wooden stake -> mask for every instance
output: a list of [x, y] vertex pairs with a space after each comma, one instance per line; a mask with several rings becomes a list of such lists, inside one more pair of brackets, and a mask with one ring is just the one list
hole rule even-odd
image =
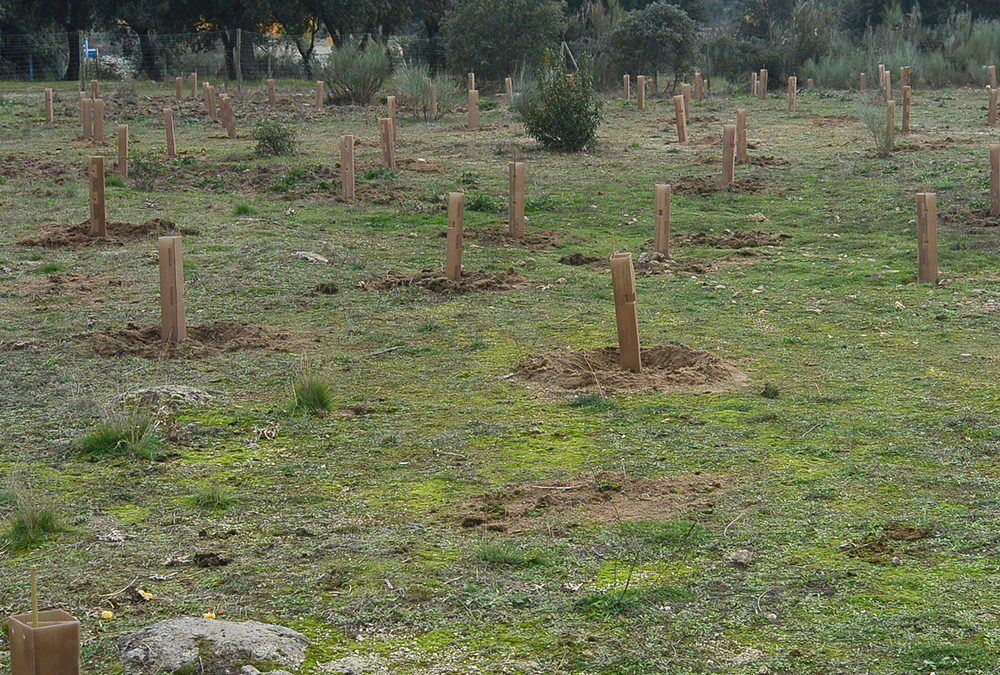
[[759, 92], [759, 96], [761, 100], [766, 100], [767, 96], [768, 82], [767, 83], [768, 75], [768, 70], [765, 68], [760, 70], [760, 74], [758, 82]]
[[703, 99], [703, 80], [701, 72], [695, 72], [694, 77], [695, 99], [696, 101], [701, 102]]
[[867, 80], [865, 72], [861, 72], [860, 74], [859, 91], [867, 91]]
[[453, 192], [449, 194], [448, 217], [447, 246], [445, 272], [448, 279], [454, 281], [460, 281], [462, 273], [463, 228], [464, 218], [464, 193]]
[[476, 82], [475, 75], [472, 71], [468, 75], [468, 90], [476, 90]]
[[997, 125], [998, 118], [998, 114], [997, 110], [998, 106], [998, 94], [1000, 91], [996, 88], [989, 88], [989, 95], [988, 120], [988, 125], [992, 127]]
[[684, 99], [682, 95], [678, 95], [674, 97], [675, 111], [675, 118], [678, 136], [678, 142], [681, 144], [686, 144], [687, 140], [686, 123], [686, 119], [684, 107]]
[[990, 212], [991, 216], [1000, 216], [1000, 144], [992, 144], [989, 148], [991, 172], [990, 175], [990, 204], [991, 202]]
[[99, 81], [95, 79], [91, 81], [91, 98], [96, 101], [100, 98], [99, 91]]
[[736, 162], [739, 164], [744, 164], [748, 161], [747, 142], [746, 111], [743, 109], [737, 109], [737, 139]]
[[44, 94], [44, 106], [46, 119], [46, 123], [49, 125], [54, 125], [54, 113], [53, 88], [46, 88]]
[[758, 96], [759, 82], [758, 73], [754, 72], [755, 73], [751, 73], [751, 87], [750, 94], [753, 98]]
[[81, 100], [81, 122], [83, 130], [83, 140], [90, 140], [92, 137], [91, 106], [91, 99], [84, 97]]
[[175, 159], [177, 156], [175, 143], [173, 117], [172, 116], [172, 109], [168, 107], [163, 110], [165, 125], [166, 142], [168, 159]]
[[192, 72], [190, 76], [191, 86], [192, 100], [197, 101], [199, 97], [198, 86], [198, 77], [197, 72]]
[[891, 71], [887, 70], [884, 73], [885, 99], [887, 103], [893, 99], [893, 93], [891, 81]]
[[917, 193], [918, 229], [918, 283], [936, 283], [938, 279], [936, 193]]
[[383, 166], [387, 168], [394, 169], [396, 168], [394, 136], [391, 119], [387, 118], [380, 118], [380, 125], [381, 141], [383, 160]]
[[681, 83], [681, 93], [683, 98], [685, 119], [688, 120], [691, 116], [690, 111], [691, 89], [691, 85], [687, 83]]
[[177, 101], [181, 101], [183, 98], [183, 77], [175, 77], [175, 92]]
[[275, 79], [267, 79], [268, 102], [271, 107], [276, 106]]
[[721, 186], [723, 190], [728, 190], [733, 183], [735, 170], [735, 158], [736, 136], [737, 129], [736, 125], [728, 124], [724, 125], [723, 140], [723, 155], [722, 178]]
[[510, 162], [509, 167], [509, 219], [508, 223], [510, 236], [521, 240], [525, 233], [525, 180], [526, 168], [524, 162]]
[[437, 119], [438, 115], [438, 103], [436, 89], [435, 85], [431, 84], [430, 89], [430, 110], [432, 119]]
[[342, 193], [344, 199], [349, 202], [353, 202], [355, 198], [355, 174], [354, 151], [354, 135], [346, 135], [342, 137], [340, 145], [341, 157], [341, 171]]
[[911, 66], [900, 66], [900, 85], [909, 87], [911, 84]]
[[316, 107], [322, 107], [324, 100], [324, 83], [321, 79], [320, 81], [316, 81], [316, 98], [315, 103]]
[[168, 236], [158, 238], [160, 278], [161, 312], [161, 338], [167, 342], [176, 343], [184, 341], [187, 337], [186, 316], [185, 318], [183, 260], [181, 236]]
[[215, 87], [207, 83], [206, 84], [206, 102], [210, 119], [214, 122], [218, 122], [218, 114], [216, 102]]
[[623, 87], [624, 97], [626, 101], [630, 101], [630, 74], [623, 74]]
[[887, 103], [887, 143], [890, 151], [894, 150], [895, 128], [895, 101], [890, 99]]
[[631, 253], [616, 253], [610, 258], [619, 346], [619, 366], [636, 373], [641, 372], [641, 365], [636, 306], [635, 277]]
[[394, 143], [397, 139], [396, 135], [397, 115], [397, 104], [395, 96], [387, 96], [387, 117], [391, 120], [393, 127], [393, 137]]
[[128, 137], [129, 127], [125, 124], [118, 125], [117, 140], [117, 146], [118, 156], [117, 165], [119, 177], [127, 178], [128, 174]]
[[791, 76], [788, 80], [788, 108], [789, 112], [796, 112], [796, 107], [797, 81], [797, 77]]
[[478, 110], [479, 94], [478, 90], [470, 89], [468, 93], [468, 108], [469, 120], [468, 125], [470, 130], [479, 130], [479, 112]]
[[813, 78], [807, 78], [807, 82], [806, 87], [807, 89], [812, 90], [814, 87], [814, 82]]
[[90, 235], [101, 237], [106, 236], [106, 217], [104, 160], [103, 156], [91, 156], [89, 162], [90, 212]]
[[31, 601], [32, 627], [36, 630], [39, 626], [38, 594], [37, 585], [37, 568], [33, 566], [30, 572], [30, 589]]
[[512, 78], [506, 76], [505, 81], [505, 90], [508, 106], [513, 105], [513, 89]]
[[988, 73], [990, 84], [991, 89], [995, 90], [998, 88], [997, 71], [995, 64], [988, 66]]
[[639, 74], [636, 79], [637, 91], [637, 102], [639, 110], [645, 110], [645, 76]]
[[902, 113], [902, 121], [901, 130], [903, 134], [908, 134], [910, 131], [910, 120], [911, 98], [911, 89], [910, 85], [904, 85], [901, 87], [903, 108]]
[[885, 85], [885, 68], [884, 64], [879, 64], [878, 69], [879, 85], [880, 89], [884, 89]]
[[664, 256], [669, 257], [670, 218], [671, 214], [671, 186], [667, 184], [656, 184], [654, 189], [655, 203], [654, 232], [654, 246], [656, 251]]
[[93, 113], [93, 129], [94, 141], [98, 143], [103, 143], [105, 139], [104, 127], [105, 107], [105, 103], [103, 99], [94, 99], [93, 104], [94, 108]]

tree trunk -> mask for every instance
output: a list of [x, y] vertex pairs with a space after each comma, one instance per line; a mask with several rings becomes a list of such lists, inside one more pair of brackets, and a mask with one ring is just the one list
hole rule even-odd
[[148, 31], [143, 31], [139, 33], [139, 39], [141, 54], [141, 69], [152, 81], [161, 81], [163, 76], [162, 70], [157, 62], [155, 48], [151, 41], [150, 36]]
[[224, 48], [224, 55], [226, 78], [232, 81], [236, 80], [236, 72], [233, 52], [235, 44], [235, 31], [231, 38], [230, 31], [225, 30], [220, 33]]
[[241, 73], [244, 81], [254, 81], [260, 79], [259, 71], [255, 56], [255, 46], [253, 37], [247, 31], [243, 31], [240, 45], [241, 49], [240, 55]]
[[315, 31], [310, 33], [308, 45], [304, 45], [302, 39], [296, 38], [296, 46], [302, 58], [304, 72], [306, 79], [310, 81], [314, 79], [311, 58], [315, 45]]
[[69, 53], [68, 66], [64, 79], [68, 81], [79, 81], [81, 64], [80, 57], [81, 48], [79, 30], [67, 27], [66, 33], [67, 37], [67, 44]]

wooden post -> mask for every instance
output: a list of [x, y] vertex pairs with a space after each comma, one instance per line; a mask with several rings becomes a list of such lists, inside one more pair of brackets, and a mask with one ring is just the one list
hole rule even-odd
[[879, 64], [878, 69], [879, 85], [880, 89], [884, 89], [885, 85], [885, 68], [884, 64]]
[[172, 109], [168, 107], [163, 110], [165, 125], [166, 142], [168, 159], [174, 159], [177, 157], [174, 134], [174, 127], [172, 113]]
[[380, 125], [381, 141], [383, 160], [383, 166], [387, 168], [396, 169], [395, 150], [392, 123], [389, 118], [380, 118]]
[[867, 90], [867, 80], [865, 72], [861, 72], [860, 75], [859, 90], [863, 92]]
[[468, 75], [468, 90], [476, 90], [476, 83], [475, 74], [471, 71]]
[[623, 74], [623, 87], [624, 97], [626, 101], [630, 101], [630, 74]]
[[887, 103], [893, 99], [892, 87], [891, 80], [891, 71], [885, 69], [884, 75], [885, 99]]
[[760, 70], [760, 74], [758, 82], [759, 92], [759, 96], [761, 100], [766, 100], [767, 96], [768, 82], [768, 70], [764, 68]]
[[218, 121], [218, 113], [216, 103], [215, 87], [207, 83], [205, 84], [206, 90], [206, 102], [210, 119], [214, 122]]
[[316, 98], [315, 103], [316, 107], [322, 107], [324, 100], [324, 82], [320, 80], [316, 82]]
[[235, 111], [232, 98], [226, 96], [226, 112], [225, 119], [227, 134], [230, 139], [237, 139]]
[[900, 66], [900, 85], [909, 87], [911, 84], [911, 66]]
[[919, 283], [936, 283], [938, 279], [936, 193], [917, 193], [918, 263], [919, 268], [918, 277]]
[[510, 162], [509, 167], [509, 235], [517, 239], [523, 238], [525, 233], [525, 180], [526, 168], [524, 162]]
[[91, 98], [96, 101], [100, 98], [99, 91], [99, 81], [95, 79], [91, 81]]
[[457, 192], [449, 192], [448, 215], [447, 246], [445, 272], [448, 279], [454, 281], [460, 281], [462, 274], [462, 260], [464, 216], [464, 194]]
[[903, 134], [908, 134], [910, 131], [910, 119], [911, 97], [911, 89], [910, 85], [903, 85], [901, 88], [903, 108], [902, 113], [902, 121], [901, 130]]
[[90, 140], [92, 136], [91, 107], [91, 99], [82, 96], [81, 101], [81, 120], [83, 131], [83, 136], [84, 140]]
[[991, 172], [990, 175], [990, 212], [991, 216], [1000, 216], [1000, 144], [992, 144], [989, 148]]
[[619, 346], [619, 366], [637, 373], [641, 371], [641, 365], [636, 306], [635, 277], [631, 253], [619, 253], [612, 255], [610, 262]]
[[430, 111], [432, 120], [438, 118], [438, 103], [436, 89], [435, 85], [431, 84], [430, 89]]
[[998, 94], [1000, 91], [996, 88], [989, 88], [989, 95], [988, 120], [988, 126], [997, 126], [998, 114], [997, 110], [998, 106]]
[[197, 72], [192, 72], [190, 76], [191, 84], [191, 88], [192, 100], [197, 101], [199, 97], [198, 90], [198, 77]]
[[391, 120], [393, 128], [393, 137], [394, 143], [397, 139], [396, 135], [397, 119], [397, 101], [395, 96], [387, 96], [387, 117]]
[[746, 111], [743, 109], [737, 109], [737, 139], [736, 162], [739, 164], [744, 164], [748, 161], [747, 142]]
[[722, 190], [728, 190], [734, 181], [735, 165], [736, 129], [736, 125], [729, 124], [724, 125], [723, 140]]
[[675, 111], [675, 117], [678, 135], [678, 142], [685, 145], [687, 141], [686, 124], [686, 120], [684, 108], [684, 100], [682, 95], [678, 95], [674, 97]]
[[117, 140], [118, 174], [123, 178], [127, 178], [128, 174], [128, 135], [129, 127], [125, 124], [118, 125]]
[[694, 77], [695, 99], [696, 101], [701, 102], [703, 99], [703, 80], [701, 72], [695, 72]]
[[181, 236], [167, 236], [158, 238], [160, 278], [161, 312], [161, 336], [163, 340], [173, 343], [184, 341], [187, 337], [184, 298], [184, 281]]
[[654, 239], [654, 246], [656, 251], [664, 256], [669, 256], [670, 219], [671, 213], [671, 186], [667, 184], [656, 184], [654, 192], [655, 196]]
[[690, 111], [691, 85], [687, 83], [681, 83], [681, 91], [683, 99], [685, 119], [687, 120], [691, 118]]
[[636, 79], [637, 97], [638, 110], [645, 110], [645, 76], [639, 74]]
[[267, 79], [268, 102], [271, 107], [276, 106], [275, 79]]
[[90, 221], [90, 233], [95, 236], [102, 237], [106, 236], [106, 217], [104, 160], [103, 156], [90, 156], [88, 175], [89, 179]]
[[340, 169], [342, 188], [342, 194], [345, 201], [353, 202], [355, 198], [355, 174], [354, 151], [354, 135], [346, 135], [342, 137], [340, 145], [341, 159], [341, 165]]
[[177, 101], [181, 101], [183, 98], [183, 77], [175, 77], [175, 92]]
[[797, 81], [797, 77], [791, 76], [788, 80], [788, 108], [789, 112], [796, 112], [796, 107]]
[[53, 88], [46, 88], [44, 94], [44, 103], [46, 122], [49, 125], [54, 124], [54, 113]]
[[812, 90], [814, 87], [814, 82], [813, 78], [807, 78], [807, 82], [806, 87], [807, 89]]
[[513, 105], [513, 87], [512, 78], [506, 76], [505, 81], [505, 90], [508, 106]]
[[890, 99], [887, 103], [887, 143], [890, 151], [894, 150], [895, 126], [895, 107], [894, 100]]
[[478, 130], [479, 126], [479, 113], [478, 109], [479, 93], [476, 89], [470, 89], [468, 93], [468, 112], [469, 118], [468, 125], [470, 130]]
[[757, 97], [758, 95], [759, 84], [758, 73], [754, 72], [751, 75], [751, 86], [750, 95], [753, 97]]
[[105, 101], [102, 99], [93, 99], [93, 131], [94, 141], [98, 143], [103, 143], [105, 139], [104, 127], [105, 107]]
[[995, 64], [988, 66], [988, 73], [990, 84], [991, 89], [996, 90], [998, 87], [997, 72]]

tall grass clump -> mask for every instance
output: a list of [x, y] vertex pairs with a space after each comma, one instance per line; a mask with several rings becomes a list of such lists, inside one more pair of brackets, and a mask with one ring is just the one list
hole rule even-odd
[[336, 102], [348, 102], [360, 105], [368, 105], [382, 87], [391, 72], [391, 62], [384, 45], [376, 42], [369, 42], [363, 47], [355, 41], [349, 41], [340, 47], [333, 49], [323, 70], [323, 78], [326, 82], [329, 98]]
[[42, 502], [42, 498], [29, 492], [26, 488], [19, 486], [11, 489], [8, 493], [11, 506], [7, 536], [14, 551], [21, 551], [35, 548], [40, 545], [48, 534], [59, 532], [62, 528], [55, 510], [51, 505]]
[[294, 406], [297, 411], [316, 413], [332, 410], [332, 400], [328, 384], [324, 379], [307, 369], [303, 368], [298, 375], [293, 385], [294, 399]]
[[887, 110], [885, 106], [869, 101], [870, 102], [859, 103], [855, 106], [858, 116], [869, 130], [872, 135], [877, 156], [881, 158], [888, 158], [893, 150], [894, 142], [893, 134], [889, 130], [887, 122]]
[[164, 444], [159, 432], [157, 419], [151, 413], [132, 407], [117, 407], [109, 410], [97, 426], [77, 441], [77, 449], [81, 454], [92, 457], [99, 457], [126, 454], [132, 454], [152, 460]]
[[[431, 77], [426, 66], [418, 64], [406, 64], [395, 71], [396, 88], [400, 104], [416, 118], [428, 121], [440, 118], [443, 112], [455, 106], [462, 94], [461, 88], [453, 78], [446, 76]], [[435, 93], [438, 105], [437, 116], [433, 115], [431, 100], [432, 86]]]

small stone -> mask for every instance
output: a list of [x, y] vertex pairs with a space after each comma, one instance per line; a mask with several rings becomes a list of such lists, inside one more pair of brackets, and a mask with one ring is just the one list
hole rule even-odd
[[239, 675], [261, 675], [261, 673], [258, 669], [251, 665], [245, 665], [239, 670]]
[[329, 260], [318, 253], [307, 251], [299, 251], [295, 253], [297, 258], [310, 262], [320, 264], [328, 264]]
[[752, 560], [754, 554], [750, 551], [745, 549], [739, 549], [739, 550], [728, 553], [723, 557], [725, 563], [738, 567], [747, 567]]
[[562, 277], [558, 278], [557, 277], [556, 284], [563, 284], [567, 283], [567, 279]]

